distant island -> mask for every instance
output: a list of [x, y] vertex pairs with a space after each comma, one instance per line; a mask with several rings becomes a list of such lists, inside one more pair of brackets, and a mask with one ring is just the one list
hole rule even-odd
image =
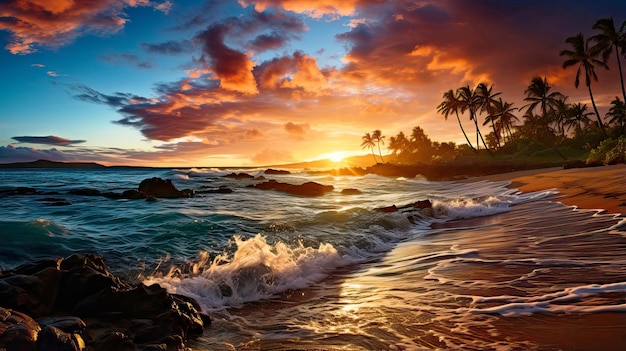
[[36, 160], [38, 161], [26, 162], [20, 162], [12, 163], [0, 164], [0, 168], [60, 168], [108, 168], [105, 166], [97, 163], [91, 162], [61, 162], [45, 160]]

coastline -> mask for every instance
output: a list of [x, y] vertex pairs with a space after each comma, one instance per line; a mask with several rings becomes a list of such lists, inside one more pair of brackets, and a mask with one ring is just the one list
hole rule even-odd
[[459, 182], [471, 182], [484, 180], [495, 181], [511, 181], [510, 188], [515, 188], [523, 192], [529, 192], [553, 189], [558, 190], [557, 201], [569, 206], [575, 206], [582, 209], [603, 210], [610, 214], [626, 215], [626, 164], [593, 167], [564, 169], [557, 167], [520, 171], [468, 178]]

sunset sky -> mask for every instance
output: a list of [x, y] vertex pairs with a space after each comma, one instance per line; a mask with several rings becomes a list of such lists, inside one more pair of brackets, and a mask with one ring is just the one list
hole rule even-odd
[[[455, 118], [446, 120], [435, 111], [444, 91], [486, 81], [517, 107], [523, 106], [523, 93], [533, 76], [546, 76], [553, 89], [570, 96], [570, 102], [590, 103], [586, 87], [574, 88], [574, 68], [563, 70], [559, 51], [569, 48], [564, 39], [582, 32], [587, 37], [596, 34], [592, 27], [596, 20], [612, 16], [618, 26], [626, 19], [626, 1], [604, 0], [396, 0], [3, 0], [0, 4], [0, 62], [3, 83], [0, 87], [0, 163], [45, 159], [59, 161], [91, 161], [109, 165], [190, 166], [245, 166], [280, 164], [324, 158], [338, 151], [352, 156], [367, 153], [360, 146], [362, 134], [379, 128], [387, 138], [420, 125], [432, 140], [465, 143]], [[620, 90], [619, 77], [614, 57], [609, 71], [600, 70], [599, 81], [592, 86], [602, 115]], [[468, 116], [462, 116], [464, 123], [471, 128]]]

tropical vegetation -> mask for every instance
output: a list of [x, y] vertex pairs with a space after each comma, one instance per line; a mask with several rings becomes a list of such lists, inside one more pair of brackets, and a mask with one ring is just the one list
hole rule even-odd
[[[585, 160], [589, 163], [605, 163], [624, 162], [626, 145], [626, 96], [621, 61], [626, 59], [626, 20], [616, 29], [613, 18], [605, 18], [597, 21], [592, 28], [597, 33], [586, 39], [582, 33], [564, 39], [569, 47], [558, 53], [563, 59], [562, 69], [576, 68], [574, 86], [578, 88], [582, 80], [590, 97], [591, 109], [586, 103], [569, 101], [569, 97], [553, 89], [546, 77], [536, 76], [531, 78], [523, 99], [525, 105], [519, 107], [504, 98], [503, 93], [495, 91], [493, 86], [483, 81], [474, 87], [467, 85], [445, 91], [436, 111], [446, 119], [451, 116], [455, 117], [467, 144], [457, 145], [451, 142], [433, 142], [421, 127], [415, 126], [407, 137], [402, 130], [388, 139], [389, 161], [400, 164], [444, 162], [450, 162], [459, 158], [509, 159], [545, 161]], [[597, 69], [610, 69], [608, 64], [614, 57], [617, 63], [621, 86], [604, 117], [600, 115], [592, 87], [599, 83]], [[363, 135], [361, 147], [370, 149], [376, 163], [384, 162], [381, 147], [385, 138], [380, 130]], [[462, 118], [468, 118], [474, 130], [469, 132], [463, 128]], [[479, 125], [489, 128], [489, 134], [483, 135]]]

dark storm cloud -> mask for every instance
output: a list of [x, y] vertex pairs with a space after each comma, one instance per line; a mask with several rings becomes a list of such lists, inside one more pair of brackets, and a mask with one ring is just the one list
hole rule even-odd
[[71, 140], [64, 138], [56, 136], [17, 136], [11, 138], [21, 143], [40, 144], [48, 145], [65, 146], [71, 146], [75, 144], [78, 144], [86, 142], [85, 140]]

